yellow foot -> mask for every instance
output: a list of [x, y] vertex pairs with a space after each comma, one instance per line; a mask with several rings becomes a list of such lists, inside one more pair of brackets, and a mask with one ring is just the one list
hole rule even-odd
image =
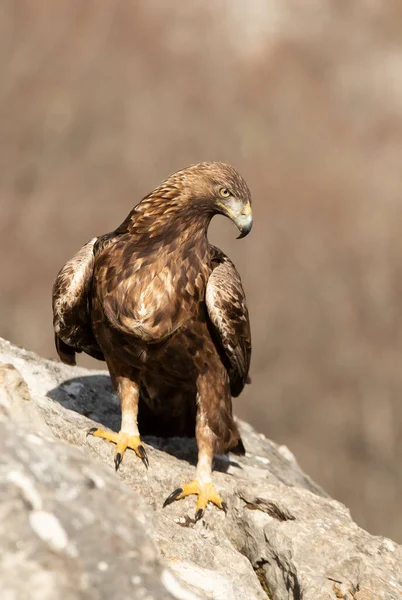
[[108, 431], [94, 427], [87, 432], [87, 436], [92, 435], [96, 437], [99, 437], [116, 444], [116, 449], [114, 457], [115, 470], [117, 471], [123, 458], [124, 453], [127, 448], [134, 450], [138, 457], [140, 457], [146, 468], [148, 468], [149, 463], [145, 449], [141, 442], [140, 438], [141, 437], [122, 432], [117, 433]]
[[197, 506], [196, 508], [195, 521], [201, 519], [204, 514], [208, 502], [211, 502], [221, 509], [226, 513], [227, 509], [227, 505], [218, 494], [211, 482], [202, 484], [195, 480], [190, 483], [183, 486], [177, 489], [168, 496], [164, 503], [164, 507], [170, 504], [174, 501], [185, 497], [194, 494], [198, 495]]

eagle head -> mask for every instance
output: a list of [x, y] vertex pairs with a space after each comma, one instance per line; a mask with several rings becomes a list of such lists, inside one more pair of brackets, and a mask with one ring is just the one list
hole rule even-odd
[[240, 231], [239, 239], [245, 237], [251, 230], [253, 224], [250, 191], [245, 181], [241, 176], [231, 165], [220, 162], [203, 162], [186, 168], [173, 174], [174, 185], [182, 191], [187, 190], [187, 202], [194, 209], [212, 218], [216, 214], [221, 214], [231, 219], [236, 225]]
[[202, 230], [207, 227], [212, 217], [217, 214], [225, 215], [233, 221], [240, 231], [239, 239], [244, 237], [251, 231], [252, 225], [251, 194], [245, 181], [232, 166], [221, 162], [202, 162], [183, 169], [173, 174], [143, 199], [133, 210], [117, 231], [129, 230], [147, 234], [154, 237], [163, 231], [166, 226], [173, 228], [177, 233], [181, 227], [187, 227], [189, 223], [194, 228], [199, 224]]

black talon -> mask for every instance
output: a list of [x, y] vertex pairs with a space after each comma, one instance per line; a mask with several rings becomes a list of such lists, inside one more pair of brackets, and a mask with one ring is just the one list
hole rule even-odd
[[116, 472], [118, 470], [122, 460], [122, 456], [120, 452], [116, 453], [114, 458], [115, 468]]
[[204, 513], [204, 510], [200, 508], [201, 509], [198, 509], [195, 515], [195, 522], [196, 522], [202, 518]]
[[137, 449], [141, 459], [146, 468], [148, 469], [149, 465], [149, 461], [147, 455], [147, 454], [143, 445], [139, 445]]
[[174, 501], [180, 496], [183, 491], [183, 489], [182, 488], [178, 488], [174, 491], [168, 496], [164, 502], [163, 507], [163, 508], [170, 504]]
[[97, 431], [98, 428], [97, 427], [93, 427], [91, 428], [87, 431], [86, 436], [87, 437]]
[[225, 514], [227, 514], [228, 508], [227, 504], [225, 503], [227, 502], [222, 502], [221, 505], [223, 510]]

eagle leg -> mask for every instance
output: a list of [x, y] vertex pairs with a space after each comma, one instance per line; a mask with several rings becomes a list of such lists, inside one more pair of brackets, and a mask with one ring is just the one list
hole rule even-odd
[[149, 465], [148, 458], [144, 447], [142, 444], [139, 434], [137, 421], [138, 413], [139, 387], [137, 382], [133, 380], [133, 374], [129, 377], [118, 375], [114, 372], [113, 366], [108, 363], [109, 369], [120, 399], [122, 413], [121, 428], [119, 433], [112, 432], [101, 429], [93, 428], [88, 431], [88, 434], [105, 439], [116, 444], [114, 459], [115, 468], [117, 472], [122, 460], [127, 447], [133, 450], [142, 461], [147, 469]]
[[92, 428], [87, 433], [87, 435], [92, 435], [106, 440], [116, 444], [116, 449], [114, 459], [115, 469], [118, 470], [125, 452], [127, 448], [134, 450], [138, 457], [141, 459], [147, 469], [149, 466], [149, 461], [144, 447], [141, 442], [139, 435], [130, 435], [122, 431], [118, 433], [102, 430], [104, 429]]
[[196, 434], [198, 446], [198, 459], [195, 479], [189, 483], [178, 488], [168, 496], [164, 503], [164, 507], [172, 503], [172, 502], [193, 494], [198, 496], [195, 517], [195, 522], [203, 517], [208, 502], [211, 502], [226, 513], [227, 507], [220, 495], [216, 491], [211, 479], [212, 471], [213, 450], [214, 446], [209, 428], [197, 418]]

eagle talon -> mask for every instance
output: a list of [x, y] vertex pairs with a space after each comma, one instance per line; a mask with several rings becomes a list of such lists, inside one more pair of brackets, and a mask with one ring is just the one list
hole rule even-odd
[[203, 516], [204, 514], [204, 510], [200, 508], [200, 509], [197, 510], [195, 516], [195, 522], [199, 521]]
[[227, 505], [217, 493], [212, 483], [210, 482], [200, 484], [196, 479], [190, 483], [178, 488], [168, 496], [163, 505], [165, 507], [175, 501], [183, 498], [189, 495], [197, 495], [198, 497], [195, 518], [195, 522], [201, 519], [209, 502], [214, 504], [226, 513]]
[[146, 468], [147, 470], [149, 467], [149, 461], [144, 447], [142, 444], [138, 446], [137, 450], [138, 454]]
[[96, 428], [90, 428], [86, 435], [92, 435], [114, 443], [117, 445], [114, 460], [115, 470], [118, 470], [123, 459], [124, 454], [127, 448], [132, 449], [144, 464], [147, 469], [149, 465], [149, 461], [144, 447], [141, 442], [139, 435], [131, 435], [128, 433], [121, 431], [118, 433]]
[[163, 506], [163, 508], [170, 504], [180, 497], [180, 496], [183, 492], [183, 488], [180, 487], [173, 491], [165, 500]]
[[122, 460], [122, 456], [120, 452], [117, 452], [115, 455], [114, 460], [115, 468], [116, 472], [118, 470]]

